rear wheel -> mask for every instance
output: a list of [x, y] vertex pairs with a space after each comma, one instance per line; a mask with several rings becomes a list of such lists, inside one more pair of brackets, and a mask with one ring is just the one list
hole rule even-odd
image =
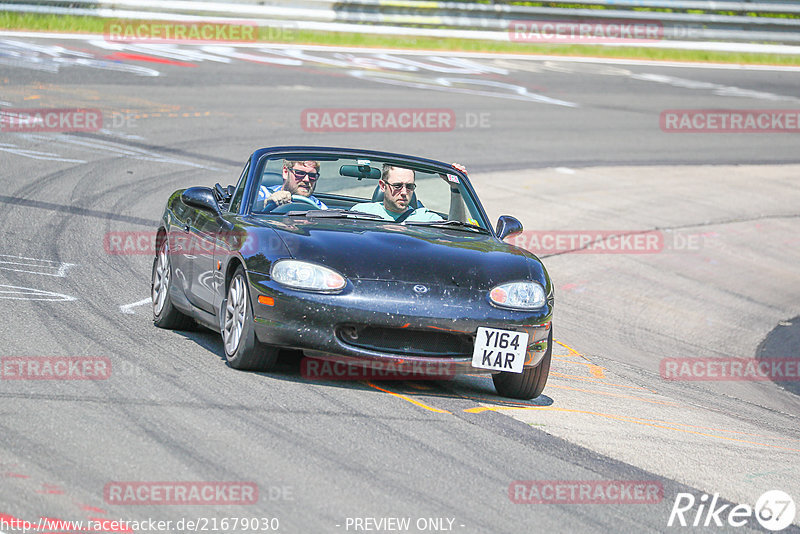
[[548, 378], [552, 354], [552, 327], [548, 336], [547, 349], [543, 358], [539, 364], [533, 368], [525, 368], [522, 373], [513, 373], [503, 372], [492, 375], [492, 377], [496, 390], [500, 395], [507, 397], [529, 400], [537, 397], [542, 393]]
[[243, 268], [238, 266], [228, 286], [222, 333], [226, 359], [231, 367], [241, 370], [267, 371], [273, 368], [277, 360], [278, 350], [259, 342], [255, 334], [253, 322], [253, 315], [250, 303], [248, 286], [246, 276]]
[[153, 309], [154, 325], [161, 328], [184, 330], [192, 327], [194, 323], [192, 319], [175, 308], [172, 303], [170, 293], [172, 277], [170, 261], [170, 253], [168, 245], [168, 240], [165, 236], [160, 245], [153, 263], [151, 282], [151, 294]]

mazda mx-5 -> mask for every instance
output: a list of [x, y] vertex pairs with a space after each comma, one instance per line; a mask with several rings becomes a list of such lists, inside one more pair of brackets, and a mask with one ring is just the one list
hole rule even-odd
[[553, 288], [543, 263], [533, 254], [503, 241], [523, 230], [519, 220], [504, 215], [492, 226], [463, 167], [413, 156], [357, 149], [310, 147], [273, 147], [256, 150], [247, 160], [236, 185], [180, 189], [169, 197], [158, 230], [152, 276], [153, 313], [156, 327], [181, 329], [194, 322], [221, 333], [226, 360], [234, 369], [270, 371], [282, 349], [298, 350], [314, 361], [334, 360], [349, 366], [380, 365], [432, 365], [460, 374], [490, 373], [499, 395], [528, 400], [541, 394], [548, 376], [552, 349]]

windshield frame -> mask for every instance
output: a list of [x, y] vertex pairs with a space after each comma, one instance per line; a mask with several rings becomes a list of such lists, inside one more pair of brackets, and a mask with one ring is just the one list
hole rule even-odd
[[[298, 161], [312, 160], [323, 161], [330, 161], [342, 159], [367, 159], [404, 167], [409, 167], [419, 171], [434, 174], [449, 174], [458, 178], [463, 201], [467, 204], [468, 212], [471, 204], [475, 211], [480, 217], [479, 222], [495, 236], [494, 229], [467, 176], [447, 163], [413, 156], [368, 150], [322, 147], [273, 147], [260, 149], [253, 153], [248, 180], [244, 193], [244, 198], [240, 210], [241, 216], [270, 216], [266, 214], [252, 211], [257, 193], [260, 178], [266, 164], [271, 160], [284, 159]], [[320, 199], [336, 199], [337, 195], [330, 193], [314, 193]], [[350, 197], [338, 196], [342, 199], [353, 199]]]

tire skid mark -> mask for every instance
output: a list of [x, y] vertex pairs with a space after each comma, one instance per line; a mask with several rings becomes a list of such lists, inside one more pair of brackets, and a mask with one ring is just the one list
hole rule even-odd
[[[467, 413], [480, 413], [485, 411], [528, 410], [556, 411], [568, 413], [573, 413], [597, 416], [657, 428], [687, 433], [723, 440], [738, 442], [747, 444], [796, 452], [800, 452], [800, 448], [794, 448], [719, 435], [687, 429], [682, 427], [695, 427], [695, 425], [677, 422], [671, 422], [605, 413], [592, 411], [549, 406], [508, 407], [494, 406], [483, 406], [464, 410]], [[734, 433], [770, 439], [777, 439], [770, 436], [709, 427], [699, 427], [717, 432]], [[784, 439], [795, 439], [793, 438], [780, 438]]]
[[609, 396], [626, 399], [630, 399], [653, 404], [658, 404], [666, 406], [679, 407], [683, 404], [669, 401], [663, 401], [646, 399], [642, 397], [618, 393], [608, 392], [592, 389], [577, 388], [575, 387], [551, 384], [546, 387], [588, 393], [595, 395]]
[[549, 374], [550, 377], [555, 377], [578, 381], [583, 381], [602, 384], [604, 386], [609, 386], [628, 389], [637, 389], [646, 391], [657, 395], [657, 391], [643, 386], [639, 386], [604, 382], [604, 378], [602, 379], [586, 377], [575, 375], [566, 374], [558, 372], [551, 371]]

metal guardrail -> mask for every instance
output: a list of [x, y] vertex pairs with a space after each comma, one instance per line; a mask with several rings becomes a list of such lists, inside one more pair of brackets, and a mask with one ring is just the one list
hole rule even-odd
[[[489, 32], [498, 40], [512, 40], [512, 22], [517, 21], [535, 21], [542, 22], [567, 21], [573, 23], [591, 21], [597, 24], [610, 24], [623, 20], [635, 25], [657, 24], [663, 28], [660, 40], [800, 43], [800, 1], [786, 2], [711, 1], [707, 0], [569, 0], [570, 5], [583, 5], [588, 7], [579, 8], [439, 1], [399, 0], [164, 0], [0, 0], [0, 10], [68, 13], [71, 8], [82, 14], [95, 10], [99, 16], [131, 16], [129, 11], [173, 14], [290, 21], [380, 25], [398, 27], [452, 30], [475, 30], [485, 37]], [[669, 9], [674, 11], [641, 11], [642, 8]]]

